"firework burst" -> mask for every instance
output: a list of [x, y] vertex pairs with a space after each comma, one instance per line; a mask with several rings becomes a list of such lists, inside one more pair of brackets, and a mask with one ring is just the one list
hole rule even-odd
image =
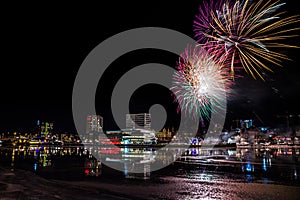
[[205, 0], [207, 1], [202, 1], [202, 4], [199, 9], [199, 13], [194, 21], [194, 27], [195, 37], [197, 38], [199, 43], [206, 43], [208, 39], [206, 36], [208, 35], [212, 35], [214, 33], [215, 29], [213, 24], [215, 24], [213, 17], [211, 15], [211, 11], [216, 11], [221, 10], [226, 0], [212, 1]]
[[[265, 70], [272, 71], [272, 69], [268, 67], [266, 63], [271, 63], [281, 67], [282, 60], [290, 60], [287, 56], [274, 50], [274, 48], [296, 48], [296, 46], [286, 44], [282, 42], [285, 39], [297, 36], [288, 33], [300, 29], [298, 28], [292, 28], [289, 26], [299, 22], [299, 16], [292, 16], [284, 18], [279, 18], [285, 13], [276, 11], [286, 3], [280, 3], [280, 0], [275, 1], [271, 0], [267, 1], [260, 0], [256, 3], [252, 3], [248, 0], [242, 2], [238, 1], [232, 5], [228, 1], [223, 4], [221, 8], [206, 10], [209, 7], [204, 7], [204, 9], [196, 19], [194, 23], [194, 29], [198, 42], [202, 42], [206, 48], [214, 48], [218, 47], [218, 53], [227, 56], [227, 63], [230, 67], [231, 72], [233, 75], [237, 66], [242, 66], [247, 73], [251, 74], [253, 78], [259, 77], [264, 80], [261, 71]], [[201, 26], [200, 25], [203, 21], [201, 17], [202, 14], [210, 12], [209, 19], [205, 26]], [[206, 31], [204, 27], [208, 26], [211, 31]]]
[[226, 92], [232, 83], [228, 76], [229, 74], [222, 65], [222, 58], [217, 58], [206, 52], [203, 48], [196, 47], [194, 48], [187, 48], [183, 54], [181, 55], [176, 67], [177, 69], [173, 76], [173, 81], [171, 90], [173, 91], [179, 104], [178, 110], [183, 109], [184, 113], [190, 115], [194, 118], [209, 119], [212, 111], [212, 104], [218, 106], [223, 105], [219, 102], [226, 100]]

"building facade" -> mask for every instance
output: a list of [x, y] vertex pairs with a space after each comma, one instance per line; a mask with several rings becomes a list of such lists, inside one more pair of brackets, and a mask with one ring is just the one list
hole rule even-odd
[[103, 117], [102, 117], [99, 115], [88, 115], [86, 119], [86, 133], [82, 140], [83, 144], [98, 144], [100, 140], [100, 135], [99, 133], [103, 132]]
[[53, 123], [47, 122], [41, 122], [39, 119], [37, 122], [37, 130], [38, 128], [37, 136], [40, 137], [44, 138], [51, 137], [53, 133]]
[[149, 113], [141, 113], [137, 114], [126, 114], [126, 129], [143, 129], [150, 130], [151, 128], [151, 114]]
[[86, 119], [86, 133], [97, 132], [102, 132], [103, 130], [103, 117], [102, 117], [99, 115], [88, 115]]

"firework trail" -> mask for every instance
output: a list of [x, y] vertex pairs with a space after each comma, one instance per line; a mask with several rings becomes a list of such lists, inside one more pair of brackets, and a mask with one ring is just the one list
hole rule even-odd
[[[299, 16], [292, 16], [284, 18], [280, 18], [286, 12], [276, 12], [286, 3], [280, 3], [280, 0], [275, 1], [271, 0], [265, 1], [261, 0], [252, 3], [248, 0], [243, 1], [237, 1], [233, 4], [227, 1], [220, 6], [204, 6], [194, 22], [194, 29], [198, 42], [201, 42], [205, 48], [218, 48], [217, 54], [227, 56], [226, 62], [230, 67], [232, 75], [240, 65], [249, 75], [250, 73], [255, 80], [257, 76], [264, 80], [261, 71], [266, 70], [273, 72], [266, 64], [274, 64], [280, 67], [283, 60], [290, 60], [287, 56], [274, 50], [274, 48], [298, 48], [295, 46], [286, 44], [281, 41], [296, 36], [289, 33], [300, 29], [290, 27], [299, 21]], [[204, 17], [209, 17], [205, 22]]]
[[223, 68], [222, 59], [211, 55], [202, 48], [198, 47], [192, 48], [187, 48], [183, 54], [181, 55], [176, 67], [177, 69], [173, 76], [172, 88], [171, 89], [175, 95], [179, 105], [178, 110], [183, 109], [184, 113], [189, 115], [196, 119], [209, 119], [212, 111], [212, 104], [219, 106], [223, 104], [219, 103], [224, 100], [227, 90], [231, 87], [232, 81], [228, 79], [229, 75], [227, 68]]
[[214, 11], [221, 10], [226, 0], [213, 1], [209, 1], [205, 0], [207, 1], [202, 1], [202, 4], [199, 9], [199, 13], [200, 14], [196, 15], [196, 20], [194, 20], [194, 28], [195, 36], [198, 40], [199, 43], [202, 44], [206, 43], [208, 39], [206, 36], [214, 33], [214, 25], [212, 24], [215, 24], [213, 17], [211, 15], [211, 11]]

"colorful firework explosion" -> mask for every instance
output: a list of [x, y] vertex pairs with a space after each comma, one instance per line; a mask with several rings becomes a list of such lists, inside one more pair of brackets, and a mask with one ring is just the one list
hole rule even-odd
[[[230, 4], [228, 1], [223, 4], [222, 8], [208, 10], [208, 7], [204, 7], [197, 18], [194, 23], [194, 29], [198, 42], [203, 42], [206, 48], [214, 48], [218, 47], [218, 53], [222, 55], [226, 55], [232, 75], [239, 63], [247, 73], [251, 74], [253, 78], [259, 77], [264, 80], [261, 71], [266, 70], [273, 72], [266, 64], [265, 62], [271, 63], [281, 67], [282, 60], [290, 60], [287, 56], [281, 53], [271, 50], [273, 48], [297, 48], [296, 46], [285, 44], [279, 41], [296, 36], [287, 34], [300, 28], [291, 28], [290, 26], [299, 22], [299, 16], [292, 16], [284, 18], [279, 18], [285, 13], [283, 12], [276, 13], [276, 10], [286, 3], [279, 3], [280, 0], [275, 1], [271, 0], [267, 1], [260, 0], [256, 3], [252, 3], [248, 0], [242, 2], [238, 1], [234, 4]], [[209, 18], [206, 23], [202, 18], [207, 17]], [[208, 26], [211, 31], [208, 31], [204, 28]], [[210, 12], [210, 16], [206, 14]]]
[[173, 91], [179, 104], [178, 110], [183, 109], [184, 113], [190, 115], [196, 119], [200, 117], [200, 119], [209, 119], [212, 111], [212, 106], [213, 104], [220, 107], [222, 101], [226, 100], [226, 92], [232, 83], [231, 79], [228, 79], [229, 75], [228, 70], [222, 66], [222, 58], [215, 59], [217, 57], [212, 56], [203, 49], [198, 47], [192, 48], [187, 48], [180, 58], [176, 66], [177, 70], [173, 76], [173, 82], [171, 90]]
[[194, 27], [195, 37], [197, 38], [199, 43], [206, 43], [208, 39], [206, 36], [208, 35], [212, 35], [214, 33], [214, 29], [215, 23], [213, 18], [211, 14], [211, 11], [216, 11], [221, 10], [226, 0], [213, 1], [205, 0], [201, 2], [203, 3], [202, 4], [199, 9], [199, 13], [200, 14], [196, 15], [196, 20], [194, 20]]

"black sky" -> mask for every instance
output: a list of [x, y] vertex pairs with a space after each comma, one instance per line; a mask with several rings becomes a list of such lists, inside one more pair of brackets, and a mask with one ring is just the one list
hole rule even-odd
[[[56, 131], [74, 131], [71, 106], [72, 100], [72, 90], [77, 71], [85, 58], [92, 49], [104, 40], [113, 35], [132, 28], [151, 26], [168, 28], [176, 30], [193, 37], [193, 21], [198, 9], [199, 1], [141, 1], [137, 2], [123, 1], [115, 1], [98, 4], [88, 3], [38, 3], [6, 5], [2, 7], [1, 16], [1, 40], [2, 67], [0, 81], [1, 92], [0, 107], [0, 132], [11, 130], [30, 131], [37, 119], [46, 120], [55, 122]], [[275, 74], [269, 74], [269, 80], [265, 82], [254, 80], [248, 77], [238, 80], [235, 87], [235, 93], [228, 105], [228, 121], [240, 117], [247, 117], [254, 118], [252, 111], [260, 115], [267, 125], [273, 123], [275, 114], [294, 113], [300, 113], [299, 105], [300, 89], [299, 50], [288, 50], [288, 54], [294, 61], [285, 63], [285, 68], [277, 69]], [[106, 78], [108, 85], [103, 92], [109, 94], [109, 88], [113, 86], [115, 81], [130, 68], [148, 62], [157, 62], [175, 66], [177, 57], [167, 52], [151, 50], [141, 50], [124, 55], [111, 65]], [[146, 86], [137, 91], [133, 98], [137, 101], [131, 107], [133, 112], [142, 112], [152, 104], [160, 102], [170, 106], [170, 114], [176, 106], [169, 97], [169, 92], [164, 90]], [[97, 98], [97, 111], [104, 117], [106, 128], [115, 128], [114, 123], [108, 120], [111, 116], [109, 109], [109, 98], [101, 98], [102, 89], [98, 89]], [[286, 7], [290, 14], [297, 14], [297, 2], [289, 0]], [[156, 91], [154, 99], [142, 94], [146, 91]], [[299, 43], [299, 38], [291, 42]]]

